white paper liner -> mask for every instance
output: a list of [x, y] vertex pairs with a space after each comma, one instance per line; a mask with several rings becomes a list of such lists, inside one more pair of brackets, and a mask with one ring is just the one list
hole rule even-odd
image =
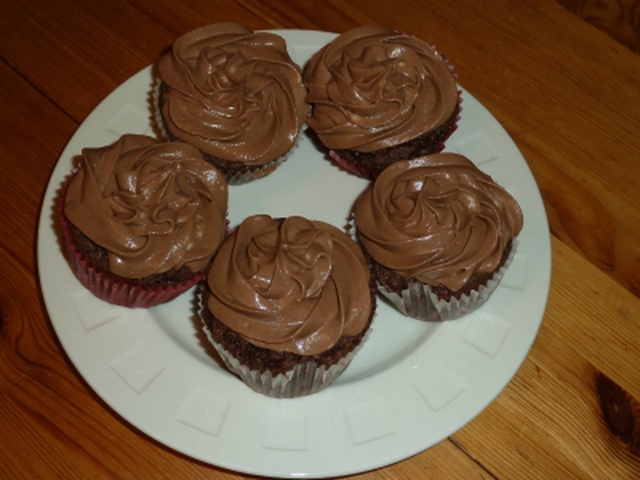
[[[232, 173], [220, 170], [224, 176], [228, 185], [240, 185], [245, 184], [270, 174], [289, 158], [289, 156], [299, 147], [299, 135], [292, 147], [283, 155], [273, 161], [252, 170], [252, 171]], [[170, 136], [165, 126], [159, 106], [159, 99], [162, 80], [156, 77], [152, 91], [152, 114], [159, 132], [161, 136], [165, 141], [169, 140]]]
[[155, 120], [155, 124], [163, 140], [169, 140], [169, 135], [167, 130], [166, 130], [159, 106], [159, 99], [162, 82], [161, 78], [155, 78], [152, 89], [152, 100], [151, 104], [152, 110], [152, 116]]
[[[204, 331], [208, 339], [214, 347], [229, 370], [238, 377], [253, 390], [270, 397], [281, 398], [294, 398], [318, 393], [327, 387], [344, 372], [351, 362], [367, 341], [371, 333], [371, 325], [367, 330], [359, 344], [350, 352], [336, 363], [330, 366], [318, 365], [314, 362], [310, 361], [299, 364], [289, 371], [275, 375], [271, 371], [262, 372], [250, 369], [248, 366], [244, 365], [220, 344], [213, 339], [209, 330], [203, 320], [202, 322]], [[198, 293], [199, 317], [203, 318], [201, 312], [204, 307], [202, 291]]]
[[438, 298], [429, 285], [418, 282], [413, 282], [410, 287], [399, 293], [389, 291], [378, 283], [378, 288], [381, 294], [390, 301], [399, 311], [408, 316], [419, 319], [430, 321], [443, 321], [457, 319], [476, 310], [486, 302], [498, 286], [514, 257], [516, 253], [518, 243], [517, 239], [513, 237], [510, 254], [502, 267], [495, 272], [485, 285], [481, 285], [477, 290], [472, 290], [469, 295], [464, 294], [458, 299], [453, 297], [448, 301]]
[[[512, 261], [515, 256], [519, 242], [516, 238], [512, 238], [510, 253], [503, 265], [492, 276], [485, 285], [481, 285], [477, 290], [472, 290], [469, 295], [465, 294], [461, 295], [460, 300], [452, 296], [449, 301], [438, 298], [429, 285], [418, 281], [412, 282], [409, 287], [399, 293], [390, 291], [377, 281], [378, 291], [396, 307], [404, 315], [421, 320], [432, 321], [439, 321], [454, 320], [474, 311], [485, 303], [498, 286]], [[353, 240], [357, 242], [357, 229], [354, 212], [352, 210], [348, 221], [347, 232]]]

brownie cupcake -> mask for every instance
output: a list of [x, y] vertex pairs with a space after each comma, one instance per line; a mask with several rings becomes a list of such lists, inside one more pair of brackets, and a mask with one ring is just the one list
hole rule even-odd
[[523, 226], [522, 212], [515, 199], [465, 157], [451, 153], [441, 153], [395, 163], [382, 172], [357, 200], [354, 209], [355, 236], [370, 259], [373, 277], [377, 280], [379, 290], [405, 315], [428, 320], [445, 320], [457, 318], [480, 307], [497, 287], [515, 252], [517, 237]]
[[199, 28], [179, 38], [157, 63], [158, 84], [156, 88], [157, 121], [162, 131], [169, 139], [183, 141], [197, 147], [208, 161], [217, 167], [225, 176], [228, 184], [241, 184], [270, 173], [285, 160], [287, 154], [296, 144], [298, 135], [308, 111], [308, 107], [304, 100], [306, 91], [301, 78], [301, 68], [289, 57], [284, 38], [271, 33], [255, 32], [239, 23], [218, 23]]
[[207, 287], [202, 290], [200, 315], [209, 338], [229, 369], [255, 391], [273, 397], [296, 397], [316, 393], [331, 384], [346, 368], [366, 340], [375, 311], [375, 285], [370, 280], [370, 273], [361, 249], [347, 234], [328, 224], [295, 216], [282, 219], [274, 219], [265, 214], [246, 218], [223, 243], [215, 257], [207, 277]]
[[61, 197], [60, 218], [72, 268], [81, 282], [98, 297], [110, 303], [130, 307], [148, 307], [170, 301], [204, 278], [204, 272], [225, 236], [228, 190], [223, 175], [213, 166], [204, 160], [197, 149], [187, 144], [175, 142], [161, 143], [146, 135], [125, 135], [107, 147], [83, 149], [79, 167], [66, 183]]
[[447, 61], [433, 46], [413, 36], [374, 26], [362, 26], [342, 34], [315, 54], [304, 68], [303, 79], [308, 89], [307, 102], [313, 107], [307, 122], [336, 161], [347, 169], [367, 178], [374, 178], [387, 166], [396, 161], [436, 153], [442, 150], [445, 141], [456, 127], [460, 108], [460, 95], [452, 70]]

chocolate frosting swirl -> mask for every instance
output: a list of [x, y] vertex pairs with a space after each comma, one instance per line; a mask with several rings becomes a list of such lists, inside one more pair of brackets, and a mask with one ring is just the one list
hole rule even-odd
[[302, 83], [300, 67], [294, 63], [287, 52], [284, 39], [272, 33], [256, 32], [238, 23], [220, 23], [203, 27], [188, 33], [176, 40], [172, 48], [158, 60], [158, 70], [160, 78], [167, 88], [161, 102], [164, 124], [173, 137], [194, 145], [205, 153], [221, 159], [255, 165], [263, 165], [280, 157], [294, 145], [309, 108], [304, 101], [306, 90]]
[[461, 289], [474, 272], [493, 272], [498, 266], [507, 243], [521, 231], [523, 224], [522, 212], [516, 200], [465, 157], [451, 153], [444, 153], [398, 162], [387, 168], [357, 201], [355, 208], [355, 220], [360, 241], [373, 260], [402, 275], [432, 285], [443, 285], [454, 292]]
[[280, 221], [264, 214], [247, 218], [225, 241], [215, 258], [207, 278], [210, 291], [207, 304], [212, 314], [221, 322], [258, 347], [308, 356], [327, 351], [343, 335], [352, 336], [360, 333], [367, 324], [371, 313], [372, 303], [369, 287], [369, 270], [361, 250], [344, 232], [326, 223], [293, 216]]
[[128, 278], [140, 278], [186, 266], [194, 273], [205, 268], [226, 234], [226, 217], [228, 190], [223, 177], [213, 166], [204, 160], [197, 148], [181, 143], [157, 143], [153, 138], [142, 135], [124, 135], [112, 145], [101, 148], [87, 148], [82, 150], [81, 167], [70, 180], [66, 194], [64, 211], [66, 218], [96, 244], [107, 250], [111, 273]]
[[307, 102], [313, 105], [313, 112], [307, 122], [327, 148], [350, 149], [363, 152], [369, 152], [401, 144], [434, 130], [452, 116], [458, 104], [457, 86], [445, 60], [433, 47], [418, 38], [381, 27], [363, 26], [344, 33], [315, 54], [305, 68], [303, 78], [308, 89]]

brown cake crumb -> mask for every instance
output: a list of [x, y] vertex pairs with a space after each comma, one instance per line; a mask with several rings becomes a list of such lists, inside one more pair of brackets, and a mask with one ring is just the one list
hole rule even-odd
[[[236, 175], [243, 175], [251, 173], [257, 176], [263, 176], [275, 170], [278, 166], [277, 158], [272, 165], [254, 165], [236, 161], [229, 161], [212, 155], [201, 150], [200, 152], [205, 160], [217, 168], [226, 177], [228, 181]], [[162, 83], [160, 86], [158, 101], [158, 110], [162, 111], [164, 100], [164, 95], [167, 89], [166, 84]], [[169, 141], [176, 142], [182, 142], [184, 141], [174, 136], [168, 129], [164, 128]]]
[[380, 173], [388, 166], [397, 161], [409, 159], [431, 154], [437, 153], [443, 143], [449, 136], [458, 116], [460, 108], [457, 104], [452, 115], [447, 119], [445, 123], [434, 130], [407, 142], [391, 147], [371, 152], [359, 152], [355, 150], [347, 149], [336, 149], [335, 151], [339, 156], [358, 168], [371, 172], [374, 177]]
[[[453, 297], [459, 300], [462, 295], [469, 295], [471, 291], [478, 290], [480, 286], [485, 285], [491, 278], [505, 263], [509, 257], [512, 247], [512, 240], [509, 240], [503, 251], [501, 259], [496, 269], [492, 272], [476, 272], [472, 274], [465, 286], [457, 291], [453, 291], [442, 285], [431, 285], [431, 291], [441, 300], [449, 301]], [[404, 290], [409, 288], [412, 284], [419, 281], [412, 278], [408, 278], [401, 275], [376, 262], [370, 256], [363, 247], [363, 251], [370, 265], [373, 277], [387, 290], [394, 293], [399, 293]]]
[[256, 346], [247, 341], [239, 334], [230, 329], [216, 318], [206, 306], [207, 302], [207, 297], [211, 294], [206, 287], [202, 287], [202, 300], [203, 306], [201, 314], [202, 319], [213, 340], [221, 345], [226, 350], [232, 353], [235, 358], [250, 369], [262, 372], [270, 371], [275, 375], [286, 372], [303, 363], [310, 362], [327, 367], [337, 363], [340, 359], [345, 357], [359, 345], [370, 326], [376, 310], [376, 298], [377, 290], [373, 279], [369, 285], [371, 296], [371, 311], [367, 324], [357, 336], [342, 336], [332, 348], [319, 354], [308, 356], [304, 356], [285, 351], [280, 352]]
[[69, 222], [68, 224], [71, 237], [72, 243], [76, 248], [91, 265], [98, 270], [108, 274], [117, 281], [121, 280], [133, 285], [154, 289], [167, 286], [180, 284], [190, 280], [196, 276], [199, 272], [192, 272], [188, 267], [184, 266], [178, 269], [173, 268], [165, 272], [137, 279], [127, 278], [113, 274], [110, 270], [107, 250], [95, 243], [80, 231], [76, 226]]

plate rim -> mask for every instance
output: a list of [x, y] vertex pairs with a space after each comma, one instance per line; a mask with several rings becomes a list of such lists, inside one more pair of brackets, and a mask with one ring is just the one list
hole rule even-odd
[[[42, 237], [44, 231], [51, 228], [51, 202], [55, 197], [56, 184], [54, 182], [59, 176], [62, 161], [69, 156], [69, 152], [83, 126], [88, 124], [117, 90], [126, 85], [151, 67], [149, 65], [128, 79], [96, 106], [83, 122], [79, 125], [61, 154], [51, 175], [42, 202], [37, 235], [37, 264], [38, 278], [44, 302], [56, 334], [68, 357], [78, 373], [109, 407], [132, 426], [146, 435], [186, 455], [217, 466], [249, 474], [274, 476], [284, 478], [296, 477], [291, 472], [265, 471], [259, 466], [246, 469], [240, 468], [233, 462], [221, 462], [195, 455], [174, 446], [143, 427], [133, 418], [106, 399], [104, 395], [99, 393], [102, 389], [94, 378], [86, 378], [86, 369], [77, 364], [77, 352], [69, 352], [68, 348], [72, 348], [69, 333], [59, 320], [58, 307], [48, 293], [48, 287], [43, 283], [43, 272], [47, 271], [45, 252]], [[502, 387], [476, 411], [471, 412], [459, 427], [454, 430], [451, 434], [460, 429], [485, 409], [487, 405], [493, 401], [512, 379], [528, 354], [541, 324], [549, 294], [551, 271], [551, 257], [550, 236], [545, 212], [542, 210], [545, 226], [544, 232], [538, 232], [542, 240], [546, 239], [545, 254], [548, 254], [548, 265], [544, 266], [548, 280], [543, 280], [546, 284], [546, 292], [542, 295], [540, 319], [535, 326], [533, 334], [527, 338], [526, 350], [522, 355], [522, 359], [512, 366]], [[363, 469], [361, 464], [355, 468], [343, 467], [337, 470], [330, 470], [319, 472], [305, 472], [305, 477], [331, 477], [359, 473], [392, 464], [412, 456], [441, 441], [444, 437], [428, 446], [418, 445], [412, 450], [391, 460], [389, 458], [373, 461]], [[337, 34], [312, 30], [270, 30], [286, 37], [302, 36], [306, 39], [305, 47], [312, 46], [321, 48], [317, 45], [312, 45], [316, 39], [329, 40]], [[463, 98], [471, 98], [497, 122], [491, 113], [469, 93], [463, 89]], [[498, 124], [521, 156], [527, 169], [526, 161], [507, 132]], [[315, 404], [320, 397], [315, 397], [310, 403]], [[539, 190], [533, 179], [538, 196]], [[542, 205], [540, 196], [538, 208]], [[528, 174], [533, 178], [529, 169]], [[49, 275], [45, 273], [45, 278]]]

